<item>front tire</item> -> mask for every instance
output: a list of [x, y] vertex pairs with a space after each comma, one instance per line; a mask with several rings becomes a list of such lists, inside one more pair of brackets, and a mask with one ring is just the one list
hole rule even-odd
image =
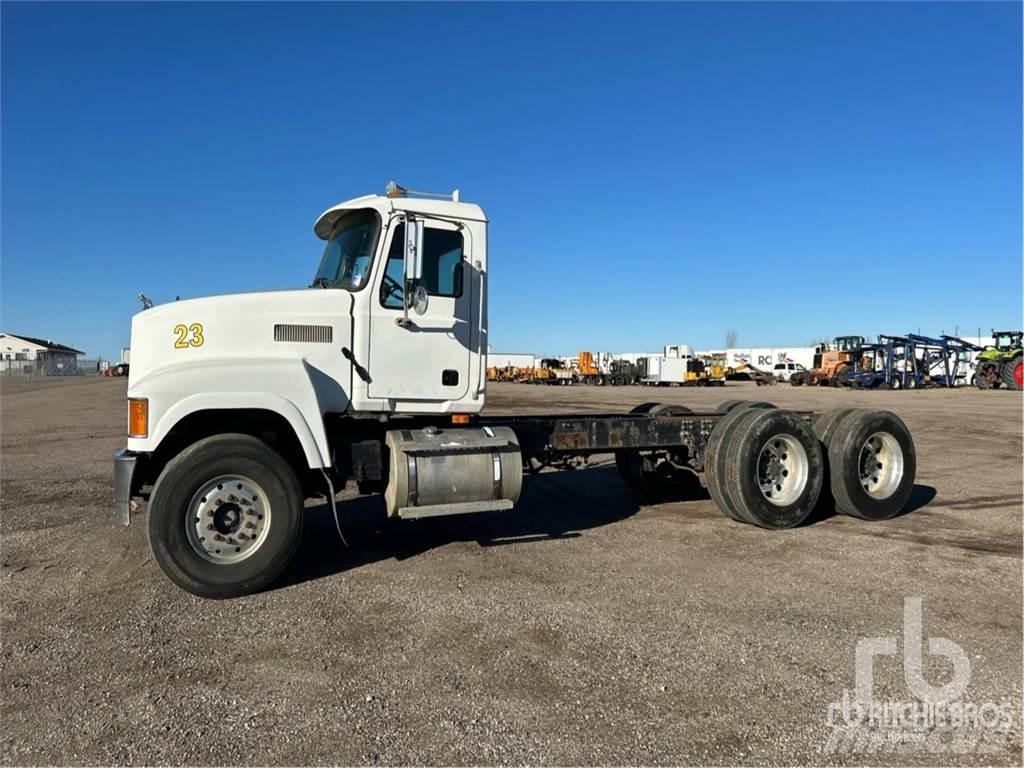
[[291, 561], [301, 538], [304, 511], [301, 488], [293, 469], [276, 451], [257, 438], [239, 433], [209, 437], [194, 443], [167, 464], [156, 483], [150, 499], [147, 526], [149, 544], [155, 560], [168, 578], [181, 588], [200, 597], [218, 599], [235, 597], [259, 591], [278, 577]]

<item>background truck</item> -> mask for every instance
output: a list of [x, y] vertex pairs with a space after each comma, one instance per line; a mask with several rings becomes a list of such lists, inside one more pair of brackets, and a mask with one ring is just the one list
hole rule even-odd
[[647, 372], [647, 357], [641, 357], [634, 361], [623, 359], [613, 360], [610, 365], [610, 371], [607, 380], [610, 385], [617, 386], [639, 384]]
[[782, 383], [787, 383], [794, 374], [799, 372], [804, 373], [806, 370], [803, 365], [793, 362], [780, 362], [774, 364], [772, 369], [771, 374], [775, 381]]
[[703, 483], [722, 512], [738, 522], [776, 529], [798, 526], [815, 508], [824, 487], [838, 512], [878, 520], [898, 514], [911, 494], [916, 468], [913, 439], [893, 413], [846, 408], [820, 414], [786, 411], [763, 402], [730, 401], [711, 412], [695, 413], [682, 406], [647, 403], [626, 414], [485, 415], [488, 265], [487, 218], [479, 207], [452, 196], [414, 196], [392, 183], [385, 194], [360, 197], [327, 209], [313, 227], [326, 246], [311, 286], [304, 289], [216, 296], [153, 306], [132, 317], [127, 447], [114, 456], [114, 513], [126, 525], [138, 500], [148, 501], [147, 536], [156, 563], [173, 582], [196, 595], [221, 599], [262, 589], [286, 568], [301, 540], [305, 498], [324, 497], [344, 541], [336, 490], [351, 481], [364, 493], [382, 493], [387, 516], [400, 520], [510, 510], [519, 498], [526, 473], [572, 466], [591, 454], [612, 453], [624, 481], [649, 498], [685, 498]]

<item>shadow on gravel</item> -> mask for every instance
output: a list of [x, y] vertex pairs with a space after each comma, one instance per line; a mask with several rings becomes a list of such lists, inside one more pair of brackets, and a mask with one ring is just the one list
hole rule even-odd
[[[924, 507], [933, 501], [937, 493], [934, 487], [921, 484], [914, 484], [912, 491], [907, 503], [902, 510], [891, 519], [897, 519]], [[830, 494], [826, 498], [823, 490], [823, 496], [814, 512], [802, 523], [800, 527], [816, 524], [840, 514], [834, 510]]]
[[897, 517], [908, 514], [929, 504], [935, 499], [937, 492], [935, 488], [931, 486], [919, 484], [915, 484], [907, 504]]
[[574, 471], [549, 472], [525, 477], [521, 499], [513, 511], [472, 514], [408, 521], [387, 519], [382, 495], [374, 495], [338, 501], [338, 510], [348, 547], [341, 544], [328, 504], [307, 508], [302, 542], [291, 566], [269, 589], [276, 589], [325, 577], [385, 559], [405, 559], [456, 541], [474, 541], [484, 547], [536, 543], [580, 536], [585, 530], [610, 524], [634, 515], [640, 508], [639, 500], [624, 486], [614, 465], [605, 465]]
[[[582, 536], [586, 530], [618, 522], [639, 512], [641, 500], [624, 485], [614, 465], [603, 465], [575, 471], [560, 471], [527, 476], [519, 503], [514, 511], [460, 515], [412, 521], [388, 520], [382, 495], [363, 496], [337, 502], [347, 546], [341, 543], [327, 503], [307, 508], [302, 542], [290, 568], [269, 589], [276, 589], [319, 579], [385, 559], [403, 560], [454, 542], [474, 541], [483, 548], [515, 544], [534, 544]], [[934, 499], [937, 491], [931, 486], [916, 484], [907, 505], [898, 517], [922, 508]], [[812, 525], [837, 515], [830, 503], [821, 505], [803, 525]], [[691, 500], [709, 499], [708, 493], [697, 487]]]

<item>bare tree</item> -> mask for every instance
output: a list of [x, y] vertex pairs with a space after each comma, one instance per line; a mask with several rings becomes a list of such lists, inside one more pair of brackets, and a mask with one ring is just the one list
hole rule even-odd
[[738, 332], [734, 329], [730, 329], [726, 332], [725, 339], [725, 345], [727, 349], [735, 348], [738, 340]]

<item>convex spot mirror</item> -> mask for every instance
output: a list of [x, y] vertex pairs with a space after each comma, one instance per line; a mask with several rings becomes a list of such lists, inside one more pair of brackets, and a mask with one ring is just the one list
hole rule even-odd
[[428, 305], [428, 293], [426, 289], [423, 285], [416, 285], [412, 291], [409, 300], [410, 306], [417, 315], [422, 315], [426, 312]]

